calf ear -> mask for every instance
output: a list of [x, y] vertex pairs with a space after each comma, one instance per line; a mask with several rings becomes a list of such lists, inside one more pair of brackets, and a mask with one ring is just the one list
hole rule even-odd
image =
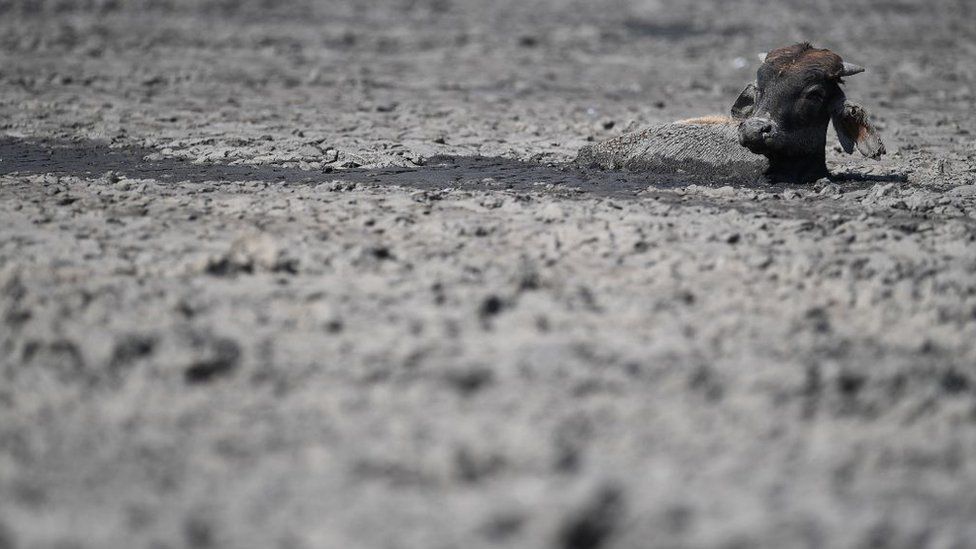
[[742, 91], [734, 103], [731, 109], [731, 114], [734, 119], [744, 119], [751, 115], [755, 106], [757, 91], [756, 85], [750, 82]]
[[864, 156], [876, 159], [885, 154], [885, 147], [878, 132], [868, 120], [867, 112], [858, 104], [845, 100], [838, 103], [831, 115], [833, 125], [844, 151], [851, 155], [856, 145], [857, 150]]

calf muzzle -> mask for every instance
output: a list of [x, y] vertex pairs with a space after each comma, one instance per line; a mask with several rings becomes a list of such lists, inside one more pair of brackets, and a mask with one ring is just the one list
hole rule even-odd
[[739, 126], [739, 143], [753, 152], [758, 153], [767, 150], [770, 140], [774, 133], [775, 126], [772, 120], [762, 117], [751, 117], [741, 122]]

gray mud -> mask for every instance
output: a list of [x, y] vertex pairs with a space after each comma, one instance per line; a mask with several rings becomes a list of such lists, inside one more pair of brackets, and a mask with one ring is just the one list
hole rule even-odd
[[[976, 531], [976, 86], [974, 7], [970, 1], [679, 2], [666, 0], [302, 2], [167, 0], [7, 0], [0, 10], [0, 547], [557, 547], [973, 547]], [[838, 182], [793, 187], [575, 168], [570, 163], [583, 145], [676, 119], [723, 112], [754, 73], [755, 52], [802, 40], [831, 48], [869, 71], [848, 80], [847, 95], [870, 110], [890, 150], [880, 162], [842, 154], [831, 135], [827, 161]]]
[[573, 162], [579, 167], [612, 170], [623, 170], [640, 173], [661, 174], [688, 174], [698, 181], [711, 184], [723, 180], [736, 183], [758, 185], [770, 164], [765, 157], [753, 153], [738, 143], [738, 123], [728, 123], [717, 124], [713, 123], [703, 124], [680, 122], [646, 128], [583, 147]]

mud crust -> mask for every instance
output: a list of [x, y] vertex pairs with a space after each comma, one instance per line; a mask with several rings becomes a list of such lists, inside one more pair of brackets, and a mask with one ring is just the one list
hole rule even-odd
[[[801, 1], [680, 2], [668, 0], [522, 1], [0, 0], [0, 547], [466, 547], [970, 547], [976, 533], [976, 173], [973, 2]], [[827, 160], [837, 179], [799, 187], [670, 173], [605, 172], [572, 165], [579, 149], [638, 129], [727, 109], [754, 71], [755, 53], [808, 38], [869, 69], [847, 81], [846, 94], [869, 110], [889, 150], [880, 162], [846, 155], [830, 140]]]

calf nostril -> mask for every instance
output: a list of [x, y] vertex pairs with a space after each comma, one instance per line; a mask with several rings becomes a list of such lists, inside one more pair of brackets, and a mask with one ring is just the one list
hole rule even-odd
[[744, 138], [748, 140], [757, 140], [762, 139], [771, 134], [773, 130], [773, 126], [771, 121], [767, 119], [753, 118], [744, 122], [741, 131]]
[[741, 145], [749, 147], [753, 149], [764, 145], [770, 140], [774, 132], [774, 123], [769, 119], [765, 117], [753, 117], [743, 121], [739, 128], [739, 141]]

